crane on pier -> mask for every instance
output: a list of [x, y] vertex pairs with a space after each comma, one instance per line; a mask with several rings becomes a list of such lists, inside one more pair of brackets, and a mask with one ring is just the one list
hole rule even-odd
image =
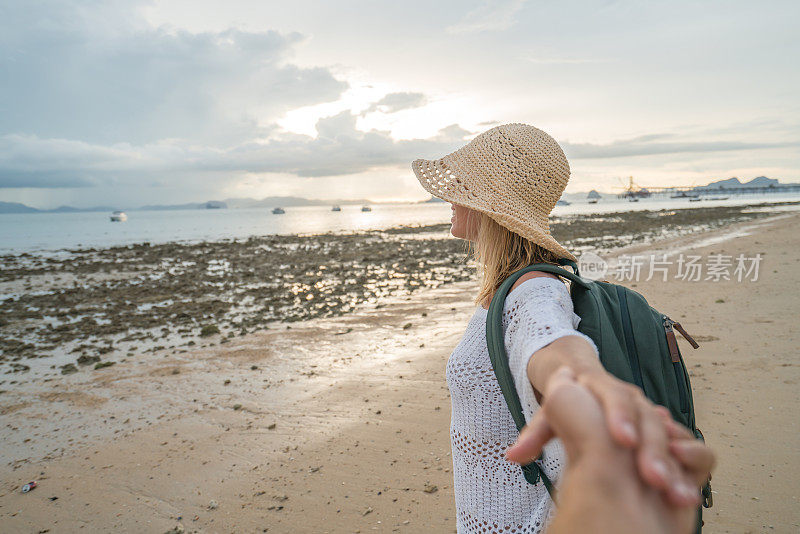
[[637, 201], [641, 198], [648, 198], [653, 194], [647, 189], [642, 187], [635, 183], [632, 176], [630, 176], [627, 185], [621, 180], [619, 181], [625, 185], [618, 186], [617, 189], [623, 189], [623, 191], [617, 195], [620, 198], [626, 198], [632, 201]]

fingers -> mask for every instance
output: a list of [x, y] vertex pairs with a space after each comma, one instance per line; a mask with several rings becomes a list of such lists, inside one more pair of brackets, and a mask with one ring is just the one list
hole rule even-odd
[[670, 452], [679, 462], [698, 486], [705, 484], [710, 478], [710, 473], [716, 463], [715, 454], [703, 442], [693, 439], [672, 441], [669, 445]]
[[518, 439], [506, 452], [507, 459], [524, 465], [536, 459], [547, 442], [557, 435], [564, 443], [570, 461], [588, 448], [592, 450], [621, 446], [631, 449], [640, 477], [644, 483], [663, 492], [665, 499], [675, 506], [699, 505], [698, 485], [706, 481], [714, 462], [714, 454], [693, 436], [687, 428], [674, 421], [666, 408], [655, 405], [647, 399], [639, 388], [604, 373], [583, 374], [576, 379], [573, 372], [567, 368], [561, 368], [551, 376], [545, 389], [545, 402], [532, 420], [523, 429]]
[[699, 493], [691, 477], [686, 473], [672, 456], [669, 446], [669, 440], [667, 427], [664, 423], [662, 412], [645, 399], [639, 401], [640, 407], [640, 428], [641, 440], [636, 459], [641, 478], [648, 484], [663, 491], [667, 496], [669, 501], [678, 506], [693, 504], [697, 504], [699, 500]]
[[668, 440], [662, 419], [657, 410], [650, 408], [641, 402], [639, 409], [648, 412], [640, 419], [640, 427], [642, 438], [637, 454], [637, 462], [640, 473], [645, 482], [652, 486], [666, 491], [670, 484], [670, 475], [667, 464], [668, 449], [667, 448]]
[[544, 415], [543, 411], [539, 410], [528, 424], [524, 427], [515, 443], [505, 451], [506, 459], [524, 465], [530, 463], [538, 457], [546, 443], [555, 437], [555, 436]]
[[665, 423], [665, 428], [670, 439], [675, 440], [686, 440], [684, 439], [696, 440], [696, 438], [688, 428], [674, 420], [670, 417]]
[[688, 431], [673, 423], [667, 409], [656, 406], [646, 398], [638, 387], [623, 382], [607, 374], [595, 373], [588, 375], [582, 375], [578, 380], [584, 384], [600, 402], [603, 408], [608, 429], [615, 442], [622, 446], [635, 449], [637, 467], [643, 482], [664, 492], [670, 502], [676, 505], [684, 505], [693, 504], [700, 499], [692, 477], [682, 471], [680, 464], [672, 456], [668, 445], [673, 436], [684, 438]]
[[689, 429], [672, 418], [669, 410], [662, 406], [656, 406], [664, 422], [667, 433], [670, 440], [669, 449], [671, 453], [697, 485], [702, 485], [711, 479], [711, 471], [715, 464], [715, 456], [712, 450], [701, 441], [697, 439]]
[[600, 374], [581, 375], [578, 381], [587, 387], [600, 402], [605, 414], [609, 432], [616, 442], [625, 447], [631, 448], [637, 446], [640, 437], [637, 428], [639, 424], [639, 417], [636, 399], [643, 396], [640, 390], [636, 387], [613, 378], [606, 374]]
[[[530, 423], [524, 427], [517, 441], [506, 453], [507, 459], [521, 463], [527, 463], [537, 458], [545, 444], [557, 434], [562, 440], [569, 456], [573, 460], [580, 455], [583, 447], [592, 446], [603, 439], [607, 435], [603, 415], [595, 398], [584, 388], [578, 385], [571, 369], [563, 367], [555, 371], [548, 382], [545, 393], [546, 401]], [[609, 443], [610, 437], [605, 438]]]
[[668, 437], [672, 440], [683, 439], [695, 439], [695, 437], [688, 428], [674, 420], [669, 410], [665, 406], [656, 405], [655, 407], [666, 428]]

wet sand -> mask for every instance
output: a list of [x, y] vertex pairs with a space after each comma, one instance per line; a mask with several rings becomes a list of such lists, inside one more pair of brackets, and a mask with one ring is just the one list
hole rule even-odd
[[[448, 432], [449, 400], [444, 379], [444, 364], [473, 311], [474, 283], [464, 279], [356, 305], [349, 313], [280, 324], [242, 336], [210, 335], [215, 345], [174, 352], [164, 350], [119, 360], [111, 367], [4, 386], [0, 398], [3, 444], [0, 460], [0, 521], [8, 531], [78, 531], [165, 532], [179, 524], [188, 531], [217, 532], [454, 532], [454, 513]], [[715, 507], [708, 512], [706, 532], [796, 532], [800, 527], [796, 416], [800, 362], [795, 351], [799, 305], [794, 291], [800, 272], [800, 215], [792, 213], [746, 221], [661, 242], [635, 245], [617, 253], [677, 250], [706, 255], [710, 253], [764, 255], [758, 282], [635, 282], [651, 303], [680, 321], [702, 344], [696, 352], [682, 341], [680, 346], [692, 375], [699, 425], [721, 457], [714, 479]], [[28, 480], [37, 480], [40, 487], [26, 495], [18, 490]]]

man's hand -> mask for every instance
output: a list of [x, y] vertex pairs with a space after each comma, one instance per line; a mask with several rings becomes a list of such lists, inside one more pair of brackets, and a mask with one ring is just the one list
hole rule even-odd
[[[669, 430], [657, 406], [647, 399], [640, 389], [613, 376], [603, 368], [590, 344], [578, 336], [564, 336], [533, 354], [528, 363], [528, 376], [535, 390], [544, 393], [542, 402], [546, 402], [550, 382], [557, 369], [566, 366], [570, 368], [577, 380], [595, 397], [604, 417], [607, 432], [617, 445], [634, 450], [637, 467], [641, 480], [664, 493], [676, 505], [693, 503], [698, 495], [692, 479], [683, 472], [679, 461], [671, 450]], [[539, 454], [531, 448], [530, 454], [519, 460], [525, 463]], [[524, 449], [518, 453], [524, 455]]]
[[666, 410], [653, 406], [665, 434], [668, 449], [685, 489], [681, 489], [679, 499], [675, 499], [672, 491], [659, 491], [641, 479], [641, 470], [635, 450], [620, 446], [608, 430], [607, 419], [600, 402], [587, 387], [579, 383], [570, 369], [564, 367], [553, 373], [545, 392], [543, 405], [532, 421], [524, 428], [518, 440], [506, 453], [508, 459], [520, 463], [527, 463], [538, 456], [546, 442], [558, 436], [564, 444], [568, 457], [567, 470], [560, 485], [559, 509], [549, 533], [586, 531], [599, 532], [691, 532], [699, 499], [699, 485], [705, 482], [714, 463], [713, 453], [701, 442], [695, 439], [688, 430], [673, 421]]

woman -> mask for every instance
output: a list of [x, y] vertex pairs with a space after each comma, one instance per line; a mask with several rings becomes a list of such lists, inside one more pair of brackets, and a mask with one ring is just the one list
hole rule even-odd
[[[550, 235], [548, 217], [566, 186], [571, 169], [561, 148], [547, 133], [526, 124], [508, 124], [489, 129], [458, 150], [437, 160], [416, 160], [411, 165], [422, 186], [433, 195], [452, 204], [453, 213], [451, 234], [470, 242], [479, 271], [480, 285], [474, 314], [468, 324], [464, 336], [448, 360], [446, 374], [452, 402], [451, 437], [458, 532], [531, 534], [543, 530], [555, 509], [543, 484], [527, 484], [518, 465], [509, 461], [525, 462], [539, 454], [524, 438], [506, 453], [518, 435], [491, 366], [485, 335], [485, 325], [490, 298], [508, 275], [532, 263], [557, 263], [558, 258], [576, 259]], [[575, 330], [581, 320], [574, 312], [566, 285], [557, 277], [540, 271], [523, 275], [512, 287], [505, 303], [503, 317], [504, 338], [515, 385], [529, 424], [537, 411], [549, 381], [557, 369], [565, 365], [602, 405], [608, 430], [617, 443], [635, 450], [639, 476], [677, 506], [698, 503], [698, 489], [670, 452], [667, 425], [659, 410], [636, 388], [608, 374], [599, 362], [596, 348], [591, 339]], [[542, 469], [557, 484], [566, 458], [561, 442], [553, 439], [544, 449]]]

